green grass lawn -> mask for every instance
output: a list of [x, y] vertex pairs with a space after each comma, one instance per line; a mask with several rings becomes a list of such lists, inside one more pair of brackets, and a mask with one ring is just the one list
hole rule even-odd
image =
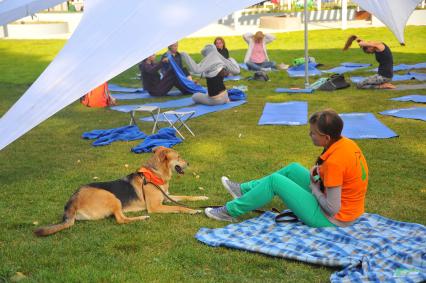
[[[70, 229], [46, 238], [37, 238], [31, 234], [36, 225], [55, 223], [61, 219], [64, 205], [76, 188], [97, 178], [102, 181], [121, 178], [149, 158], [149, 154], [132, 154], [129, 149], [140, 142], [120, 142], [104, 147], [92, 147], [91, 142], [80, 138], [84, 131], [122, 126], [128, 123], [128, 115], [106, 109], [92, 109], [75, 102], [35, 128], [0, 152], [0, 282], [18, 272], [24, 273], [29, 281], [38, 282], [304, 282], [326, 282], [334, 269], [240, 251], [206, 246], [196, 240], [193, 235], [202, 227], [221, 227], [225, 224], [207, 218], [203, 215], [152, 215], [148, 221], [118, 226], [113, 219], [78, 223]], [[366, 211], [398, 220], [426, 224], [426, 123], [418, 120], [402, 119], [378, 115], [383, 110], [415, 106], [415, 103], [392, 101], [388, 98], [415, 93], [426, 94], [426, 90], [397, 92], [374, 90], [359, 91], [353, 86], [342, 91], [295, 95], [273, 93], [276, 87], [303, 87], [303, 79], [290, 79], [285, 72], [272, 72], [270, 82], [228, 82], [228, 86], [243, 84], [248, 86], [248, 101], [245, 105], [226, 111], [213, 113], [191, 120], [190, 125], [196, 134], [175, 147], [191, 165], [185, 176], [173, 178], [170, 189], [174, 194], [207, 195], [210, 200], [197, 203], [201, 205], [225, 203], [230, 198], [220, 183], [220, 176], [227, 175], [238, 181], [260, 177], [296, 160], [309, 168], [322, 150], [313, 146], [308, 135], [308, 126], [257, 126], [265, 102], [282, 102], [294, 100], [309, 101], [309, 114], [325, 108], [333, 108], [340, 113], [351, 112], [373, 112], [379, 120], [399, 134], [399, 138], [376, 140], [358, 140], [370, 167], [370, 181], [366, 202]], [[344, 62], [363, 62], [376, 64], [373, 56], [365, 55], [356, 47], [345, 53], [340, 51], [347, 36], [354, 33], [366, 39], [378, 39], [387, 43], [393, 51], [395, 64], [426, 62], [426, 27], [408, 27], [405, 34], [407, 47], [402, 47], [388, 30], [383, 28], [317, 31], [310, 32], [310, 54], [327, 69]], [[5, 113], [37, 78], [66, 42], [58, 40], [0, 40], [0, 116]], [[292, 59], [303, 56], [303, 32], [277, 33], [277, 40], [268, 47], [273, 61], [289, 63]], [[201, 48], [214, 38], [194, 38], [180, 41], [180, 50], [186, 51], [199, 61]], [[246, 46], [241, 37], [230, 37], [225, 39], [232, 57], [242, 62]], [[138, 72], [136, 65], [111, 81], [133, 87], [141, 86], [139, 81], [132, 79]], [[149, 125], [139, 124], [144, 131], [149, 132]], [[120, 104], [141, 103], [143, 101], [128, 101]], [[272, 206], [283, 207], [277, 199]], [[251, 213], [241, 219], [257, 216]], [[368, 75], [364, 71], [352, 75]], [[149, 102], [163, 99], [143, 100]]]

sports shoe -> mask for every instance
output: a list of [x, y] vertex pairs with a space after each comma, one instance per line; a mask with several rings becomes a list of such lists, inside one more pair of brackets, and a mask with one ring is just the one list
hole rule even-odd
[[230, 180], [226, 176], [222, 176], [221, 179], [221, 181], [225, 189], [231, 194], [234, 199], [237, 198], [241, 197], [242, 193], [241, 192], [241, 188], [240, 183], [237, 183]]
[[223, 207], [213, 208], [206, 208], [205, 211], [206, 216], [213, 219], [221, 221], [234, 222], [235, 222], [235, 218], [234, 218], [229, 215], [225, 206], [221, 206]]

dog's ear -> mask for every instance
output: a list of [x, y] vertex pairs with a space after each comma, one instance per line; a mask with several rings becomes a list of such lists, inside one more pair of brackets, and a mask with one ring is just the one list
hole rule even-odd
[[152, 150], [152, 151], [154, 154], [162, 150], [167, 149], [166, 147], [162, 146], [156, 146], [158, 147], [154, 147]]
[[153, 149], [154, 152], [158, 157], [161, 162], [167, 159], [167, 155], [170, 151], [170, 149], [166, 147], [162, 146], [160, 146]]

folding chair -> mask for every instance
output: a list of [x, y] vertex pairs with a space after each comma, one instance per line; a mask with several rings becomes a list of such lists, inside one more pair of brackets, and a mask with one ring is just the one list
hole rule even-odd
[[[190, 120], [195, 113], [195, 111], [180, 112], [171, 110], [172, 111], [167, 111], [162, 113], [165, 120], [169, 123], [171, 127], [175, 129], [178, 134], [183, 138], [181, 139], [185, 139], [181, 132], [178, 130], [184, 127], [194, 136], [196, 135], [193, 132], [186, 123]], [[173, 116], [177, 119], [173, 121], [167, 117], [168, 115]]]
[[152, 131], [153, 134], [158, 126], [158, 120], [160, 113], [160, 108], [157, 106], [142, 106], [138, 108], [137, 108], [130, 112], [131, 119], [130, 120], [130, 125], [136, 124], [135, 113], [136, 112], [149, 112], [153, 119], [154, 123]]

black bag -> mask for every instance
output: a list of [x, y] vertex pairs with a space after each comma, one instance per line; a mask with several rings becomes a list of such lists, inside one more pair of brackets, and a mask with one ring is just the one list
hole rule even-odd
[[345, 79], [343, 74], [332, 74], [327, 80], [327, 81], [318, 88], [319, 90], [332, 91], [349, 87], [350, 85]]
[[252, 77], [247, 78], [248, 80], [265, 81], [269, 81], [269, 77], [265, 71], [256, 71]]

